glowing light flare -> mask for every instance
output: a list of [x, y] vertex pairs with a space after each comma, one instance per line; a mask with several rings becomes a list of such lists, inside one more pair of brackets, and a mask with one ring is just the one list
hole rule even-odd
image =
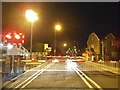
[[22, 43], [24, 43], [24, 40], [22, 40]]
[[55, 28], [58, 32], [59, 31], [61, 30], [61, 26], [60, 25], [56, 25]]
[[22, 35], [22, 39], [23, 38], [26, 36]]
[[59, 60], [55, 59], [53, 60], [51, 61], [53, 62], [59, 62]]
[[32, 22], [32, 23], [37, 20], [38, 20], [37, 14], [32, 10], [26, 10], [25, 15], [28, 21]]
[[68, 44], [64, 43], [64, 47], [68, 46], [66, 45]]
[[16, 34], [15, 33], [15, 38], [18, 39], [20, 39], [20, 35]]
[[8, 49], [12, 49], [13, 47], [13, 45], [9, 44], [7, 46]]
[[6, 38], [11, 39], [12, 38], [10, 34], [8, 34], [7, 33]]
[[0, 46], [4, 46], [1, 42], [0, 45]]
[[77, 65], [76, 63], [69, 60], [67, 62], [67, 69], [71, 69], [70, 70], [78, 66]]
[[26, 54], [26, 57], [28, 57], [28, 54]]

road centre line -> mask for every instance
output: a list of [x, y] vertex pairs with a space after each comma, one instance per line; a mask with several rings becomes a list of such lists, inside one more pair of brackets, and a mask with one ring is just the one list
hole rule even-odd
[[29, 84], [40, 75], [46, 70], [51, 67], [51, 66], [55, 64], [55, 62], [50, 64], [48, 65], [50, 66], [47, 66], [40, 72], [34, 77], [24, 85], [20, 88], [23, 88], [25, 87]]
[[76, 70], [77, 69], [73, 67], [73, 69], [81, 78], [84, 82], [89, 88], [93, 88], [85, 78]]
[[79, 69], [76, 67], [74, 68], [81, 73], [84, 77], [97, 87], [98, 89], [103, 90], [101, 86], [100, 86], [95, 82], [91, 79]]
[[[40, 69], [39, 71], [35, 73], [24, 81], [15, 87], [15, 88], [19, 88], [20, 86], [24, 84], [31, 79], [36, 75], [40, 73], [41, 72], [42, 72]], [[48, 64], [45, 68], [52, 65], [50, 64], [52, 63]], [[42, 70], [44, 70], [43, 68]]]

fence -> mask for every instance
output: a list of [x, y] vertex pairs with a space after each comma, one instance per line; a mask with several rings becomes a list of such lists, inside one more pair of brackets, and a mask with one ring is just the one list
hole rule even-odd
[[120, 61], [102, 61], [94, 62], [88, 61], [89, 64], [94, 66], [98, 66], [98, 67], [111, 72], [118, 74], [120, 74]]

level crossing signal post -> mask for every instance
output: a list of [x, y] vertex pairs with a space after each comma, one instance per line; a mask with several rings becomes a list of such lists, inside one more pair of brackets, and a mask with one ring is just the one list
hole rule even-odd
[[[21, 53], [21, 45], [25, 44], [24, 43], [24, 37], [25, 37], [23, 33], [11, 32], [4, 34], [4, 42], [7, 48], [7, 55], [10, 55], [11, 57], [12, 58], [10, 64], [11, 62], [11, 73], [13, 77], [14, 75], [14, 67], [15, 55], [20, 55]], [[18, 68], [19, 64], [18, 66], [17, 64], [17, 70]], [[18, 73], [18, 70], [17, 71]]]

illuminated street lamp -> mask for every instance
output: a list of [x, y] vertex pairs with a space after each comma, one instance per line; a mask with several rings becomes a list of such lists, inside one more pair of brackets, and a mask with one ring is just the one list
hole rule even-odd
[[66, 48], [67, 44], [65, 43], [63, 44], [64, 48], [64, 53], [65, 51], [64, 55], [66, 52]]
[[68, 44], [64, 43], [64, 47], [68, 46], [66, 45]]
[[32, 59], [32, 35], [33, 27], [33, 23], [37, 20], [38, 20], [37, 14], [32, 10], [26, 10], [25, 15], [28, 21], [31, 22], [31, 37], [30, 50], [30, 59]]
[[56, 56], [56, 31], [60, 31], [61, 30], [61, 26], [59, 25], [55, 25], [55, 35], [54, 48], [54, 56]]
[[58, 32], [59, 31], [61, 30], [61, 26], [60, 25], [56, 25], [55, 28]]

